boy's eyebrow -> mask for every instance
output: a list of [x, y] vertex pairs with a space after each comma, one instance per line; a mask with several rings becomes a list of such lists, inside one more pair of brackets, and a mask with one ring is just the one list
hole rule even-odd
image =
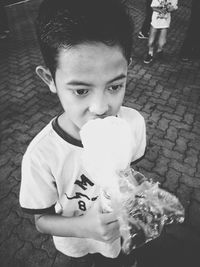
[[67, 85], [78, 86], [91, 86], [91, 84], [84, 82], [76, 80], [73, 80], [68, 83], [67, 84]]
[[[67, 85], [78, 86], [92, 86], [92, 84], [86, 82], [75, 80], [73, 80], [68, 83], [67, 84]], [[125, 74], [121, 74], [116, 77], [108, 81], [107, 83], [111, 83], [116, 81], [119, 80], [123, 79], [127, 77]]]
[[116, 81], [119, 80], [123, 79], [127, 77], [125, 74], [121, 74], [116, 77], [107, 82], [107, 83], [111, 83]]

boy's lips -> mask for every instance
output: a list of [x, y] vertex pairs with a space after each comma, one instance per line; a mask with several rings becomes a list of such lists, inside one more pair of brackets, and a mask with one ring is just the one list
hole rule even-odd
[[90, 118], [93, 119], [99, 119], [97, 118], [102, 119], [103, 119], [110, 116], [117, 116], [115, 115], [109, 114], [105, 114], [103, 115], [97, 115], [93, 117]]
[[103, 119], [109, 116], [107, 115], [101, 115], [99, 116], [94, 117], [97, 118]]

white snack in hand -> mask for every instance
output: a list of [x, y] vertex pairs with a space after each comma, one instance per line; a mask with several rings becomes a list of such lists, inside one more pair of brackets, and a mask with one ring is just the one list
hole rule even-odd
[[119, 172], [126, 169], [129, 165], [131, 161], [132, 156], [134, 153], [135, 144], [133, 138], [133, 134], [129, 125], [126, 121], [120, 118], [112, 116], [110, 116], [103, 119], [98, 118], [90, 121], [85, 124], [82, 128], [80, 132], [82, 143], [84, 148], [82, 158], [84, 168], [91, 178], [100, 186], [105, 189], [118, 187]]

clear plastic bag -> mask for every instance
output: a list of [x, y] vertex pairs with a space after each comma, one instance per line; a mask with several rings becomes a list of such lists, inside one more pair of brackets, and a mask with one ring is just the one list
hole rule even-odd
[[121, 195], [120, 206], [118, 201], [120, 228], [123, 241], [122, 248], [125, 253], [129, 253], [133, 249], [138, 247], [156, 238], [160, 235], [164, 225], [174, 223], [182, 223], [184, 220], [184, 208], [176, 197], [172, 194], [160, 188], [158, 182], [153, 182], [152, 180], [148, 180], [145, 176], [138, 172], [137, 172], [130, 168], [124, 172], [120, 173], [120, 189]]
[[[100, 189], [100, 201], [102, 212], [110, 212], [114, 209], [118, 215], [120, 226], [121, 235], [123, 239], [122, 248], [127, 254], [133, 249], [159, 236], [165, 224], [176, 222], [182, 222], [184, 219], [184, 209], [177, 198], [159, 187], [158, 183], [153, 182], [140, 173], [135, 171], [129, 167], [130, 161], [137, 151], [137, 139], [132, 128], [127, 121], [115, 116], [109, 116], [103, 119], [98, 118], [87, 122], [81, 129], [80, 134], [84, 149], [82, 155], [82, 165], [87, 175]], [[118, 171], [127, 168], [125, 171]]]

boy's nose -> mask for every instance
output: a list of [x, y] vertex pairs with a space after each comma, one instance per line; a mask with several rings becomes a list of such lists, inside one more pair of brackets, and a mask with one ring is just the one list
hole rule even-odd
[[108, 104], [105, 98], [96, 98], [98, 99], [93, 99], [93, 100], [89, 108], [90, 113], [95, 116], [106, 116], [108, 112]]

